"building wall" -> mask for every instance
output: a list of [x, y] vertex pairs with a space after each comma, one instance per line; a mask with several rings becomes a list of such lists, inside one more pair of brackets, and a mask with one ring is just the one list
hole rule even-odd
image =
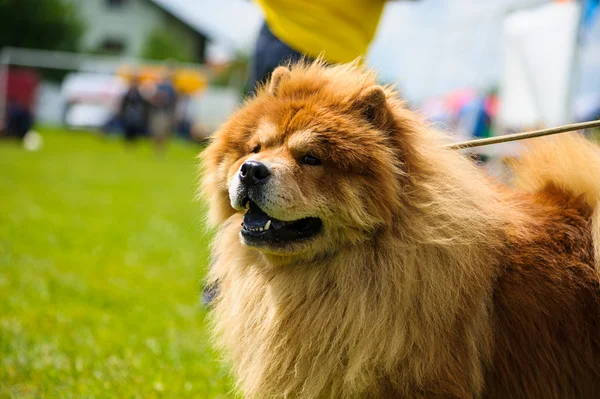
[[103, 44], [106, 40], [112, 40], [122, 42], [124, 46], [123, 50], [120, 54], [131, 57], [140, 57], [149, 36], [155, 29], [168, 29], [170, 33], [178, 36], [182, 44], [188, 47], [192, 54], [198, 54], [200, 62], [202, 57], [197, 48], [202, 48], [203, 37], [185, 25], [169, 15], [149, 0], [123, 0], [121, 5], [110, 6], [108, 0], [70, 0], [79, 5], [81, 15], [86, 25], [86, 31], [81, 44], [82, 50], [88, 52], [95, 52], [102, 48]]

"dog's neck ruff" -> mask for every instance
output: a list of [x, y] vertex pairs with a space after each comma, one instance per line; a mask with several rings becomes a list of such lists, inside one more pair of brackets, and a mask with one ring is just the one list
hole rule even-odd
[[[221, 281], [222, 293], [215, 306], [216, 328], [224, 349], [230, 351], [241, 388], [248, 396], [280, 397], [286, 393], [304, 392], [308, 398], [330, 393], [336, 397], [352, 397], [386, 384], [375, 384], [383, 370], [396, 370], [395, 389], [408, 391], [412, 385], [424, 383], [418, 379], [444, 372], [436, 369], [440, 357], [451, 357], [456, 345], [472, 344], [472, 348], [463, 348], [462, 353], [470, 353], [473, 376], [482, 376], [483, 358], [490, 348], [480, 347], [480, 338], [488, 329], [487, 309], [482, 300], [490, 291], [492, 253], [496, 252], [494, 234], [487, 237], [487, 245], [473, 245], [476, 237], [444, 237], [439, 237], [438, 241], [397, 244], [403, 238], [390, 234], [378, 237], [377, 250], [367, 243], [346, 248], [332, 256], [287, 267], [267, 263], [266, 257], [254, 250], [241, 247], [235, 231], [224, 230], [215, 251], [220, 261], [213, 271], [213, 277]], [[455, 331], [453, 327], [466, 313], [471, 320], [472, 331]], [[481, 381], [473, 380], [474, 390], [481, 389]], [[416, 228], [423, 222], [413, 221], [414, 225], [397, 229]], [[479, 286], [467, 294], [466, 287]]]

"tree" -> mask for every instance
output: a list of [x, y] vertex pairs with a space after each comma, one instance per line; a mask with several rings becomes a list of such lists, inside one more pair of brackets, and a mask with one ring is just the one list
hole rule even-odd
[[146, 59], [161, 60], [172, 60], [184, 62], [194, 62], [194, 55], [190, 52], [186, 46], [182, 44], [181, 40], [175, 35], [166, 30], [162, 30], [156, 29], [151, 33], [146, 42], [143, 50], [141, 56]]
[[77, 12], [76, 4], [67, 0], [0, 0], [0, 48], [7, 46], [54, 50], [75, 51], [79, 49], [79, 40], [84, 30], [82, 22]]

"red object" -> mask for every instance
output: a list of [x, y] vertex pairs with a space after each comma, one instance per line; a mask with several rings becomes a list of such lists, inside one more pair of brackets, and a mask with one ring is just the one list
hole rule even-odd
[[469, 88], [465, 88], [456, 90], [446, 96], [446, 104], [448, 108], [452, 114], [458, 115], [463, 108], [468, 104], [472, 103], [477, 97], [477, 91], [473, 89]]
[[24, 69], [10, 69], [8, 75], [7, 96], [8, 104], [13, 103], [32, 111], [35, 104], [37, 89], [39, 81], [39, 77], [35, 72]]
[[496, 116], [498, 109], [499, 105], [499, 101], [497, 96], [492, 94], [485, 99], [484, 103], [484, 107], [487, 114], [492, 118]]

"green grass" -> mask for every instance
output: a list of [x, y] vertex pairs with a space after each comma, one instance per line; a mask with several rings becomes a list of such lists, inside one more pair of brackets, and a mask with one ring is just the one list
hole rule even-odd
[[198, 301], [201, 278], [207, 264], [209, 236], [202, 230], [203, 205], [193, 200], [196, 183], [197, 146], [174, 143], [164, 158], [155, 158], [147, 142], [128, 150], [117, 139], [107, 139], [88, 133], [66, 132], [44, 129], [44, 147], [39, 152], [26, 152], [16, 142], [0, 141], [0, 398], [221, 398], [230, 396], [231, 384], [226, 371], [217, 361], [217, 355], [211, 350], [204, 312]]

